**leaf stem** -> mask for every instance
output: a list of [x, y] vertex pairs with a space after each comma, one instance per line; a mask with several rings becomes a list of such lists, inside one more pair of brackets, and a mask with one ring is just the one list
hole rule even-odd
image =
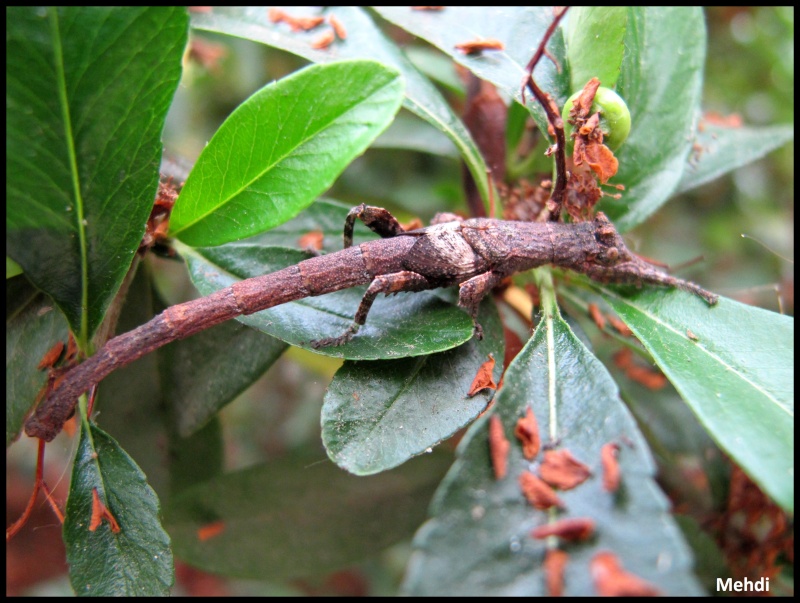
[[540, 306], [546, 331], [548, 366], [548, 386], [549, 424], [548, 428], [550, 440], [555, 441], [558, 436], [558, 414], [556, 380], [557, 381], [556, 363], [555, 359], [556, 355], [553, 318], [560, 318], [553, 281], [551, 269], [543, 267], [534, 271], [535, 276], [540, 295]]

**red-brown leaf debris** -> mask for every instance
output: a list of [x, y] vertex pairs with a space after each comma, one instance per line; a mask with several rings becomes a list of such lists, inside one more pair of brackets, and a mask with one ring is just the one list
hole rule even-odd
[[529, 460], [533, 460], [539, 452], [541, 443], [537, 422], [532, 409], [528, 405], [525, 417], [518, 419], [514, 433], [515, 437], [522, 443], [524, 457]]
[[497, 385], [493, 380], [493, 371], [495, 364], [495, 360], [491, 354], [489, 353], [488, 360], [481, 365], [478, 370], [467, 395], [468, 397], [472, 397], [484, 389], [497, 389]]
[[658, 596], [661, 592], [648, 582], [623, 569], [617, 557], [611, 552], [603, 551], [595, 555], [590, 564], [590, 571], [597, 593], [601, 596], [630, 596]]
[[629, 348], [625, 348], [614, 354], [614, 361], [616, 365], [625, 372], [625, 376], [651, 390], [657, 390], [666, 386], [667, 380], [665, 376], [660, 372], [635, 364], [633, 360], [633, 353]]
[[269, 20], [274, 23], [285, 22], [294, 32], [303, 31], [308, 31], [317, 27], [325, 21], [324, 17], [294, 17], [278, 8], [273, 7], [269, 9], [268, 16]]
[[505, 49], [504, 44], [499, 40], [487, 38], [488, 39], [481, 39], [455, 44], [456, 49], [467, 55], [474, 55], [486, 50], [497, 50], [501, 51]]
[[571, 489], [585, 481], [591, 474], [590, 468], [576, 459], [575, 459], [567, 449], [553, 450], [544, 452], [544, 459], [540, 468], [540, 474], [542, 479], [550, 485], [565, 490]]
[[575, 541], [586, 540], [594, 534], [595, 526], [595, 522], [589, 518], [567, 518], [543, 525], [536, 528], [530, 533], [532, 537], [538, 539], [544, 539], [551, 536], [556, 536], [567, 541]]
[[619, 488], [621, 476], [619, 465], [617, 458], [617, 454], [620, 448], [617, 443], [611, 442], [602, 446], [601, 451], [601, 462], [603, 470], [603, 476], [602, 481], [604, 490], [608, 492], [616, 492]]
[[225, 531], [225, 523], [221, 519], [204, 525], [198, 528], [196, 532], [199, 541], [203, 542], [220, 535]]
[[93, 488], [92, 497], [93, 495], [91, 520], [89, 526], [89, 531], [94, 532], [101, 524], [103, 519], [108, 521], [110, 528], [113, 533], [119, 533], [121, 529], [115, 518], [104, 504], [100, 500], [97, 488]]
[[603, 133], [599, 126], [599, 114], [590, 114], [592, 106], [600, 81], [596, 78], [592, 78], [585, 86], [581, 94], [574, 102], [570, 114], [570, 120], [575, 127], [575, 135], [573, 157], [574, 165], [579, 166], [585, 163], [594, 171], [601, 183], [605, 183], [618, 172], [618, 162], [612, 151], [603, 144]]
[[311, 47], [315, 49], [324, 49], [329, 47], [335, 40], [335, 36], [334, 31], [330, 30], [323, 33], [319, 36], [311, 43]]
[[328, 21], [332, 27], [336, 35], [340, 40], [344, 40], [347, 38], [347, 34], [346, 30], [344, 26], [338, 18], [333, 15], [328, 16]]
[[591, 302], [588, 306], [588, 311], [590, 316], [595, 323], [599, 330], [604, 330], [606, 326], [606, 319], [605, 317], [597, 305]]
[[608, 315], [607, 318], [609, 322], [622, 336], [627, 337], [632, 336], [632, 332], [628, 326], [620, 319], [613, 315]]
[[304, 234], [298, 239], [298, 244], [301, 249], [311, 249], [317, 251], [321, 250], [322, 248], [324, 237], [324, 233], [318, 229]]
[[546, 554], [543, 564], [547, 593], [551, 596], [562, 596], [564, 584], [564, 572], [566, 565], [569, 560], [569, 555], [565, 552], [559, 549], [549, 549]]
[[563, 509], [564, 505], [553, 489], [541, 479], [529, 471], [524, 471], [519, 478], [519, 483], [521, 491], [529, 503], [537, 509], [544, 510], [554, 507]]
[[507, 466], [508, 454], [510, 450], [510, 444], [505, 435], [503, 425], [498, 415], [492, 415], [489, 420], [489, 440], [490, 456], [496, 479], [501, 479], [505, 477], [507, 473]]
[[64, 349], [65, 345], [63, 341], [58, 341], [43, 355], [37, 367], [40, 370], [52, 368], [60, 357]]

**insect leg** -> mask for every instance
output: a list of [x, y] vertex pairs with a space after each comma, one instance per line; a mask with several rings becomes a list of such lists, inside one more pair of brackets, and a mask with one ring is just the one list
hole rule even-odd
[[467, 310], [474, 322], [474, 334], [481, 340], [483, 336], [482, 326], [477, 322], [477, 316], [480, 303], [483, 297], [496, 286], [501, 282], [505, 275], [492, 271], [488, 271], [471, 278], [459, 285], [459, 298], [458, 305]]
[[352, 238], [355, 219], [358, 218], [369, 228], [378, 234], [383, 238], [390, 238], [402, 234], [404, 230], [397, 220], [388, 210], [381, 208], [367, 205], [362, 203], [358, 206], [351, 209], [346, 218], [344, 229], [344, 248], [352, 247]]
[[711, 306], [718, 302], [719, 296], [702, 288], [695, 283], [674, 277], [661, 271], [641, 260], [636, 258], [612, 267], [604, 267], [593, 270], [587, 271], [587, 275], [593, 279], [601, 282], [634, 283], [640, 286], [645, 283], [678, 288], [698, 296]]
[[388, 294], [404, 291], [420, 291], [437, 287], [438, 285], [433, 284], [423, 275], [409, 271], [402, 271], [394, 273], [377, 276], [369, 286], [358, 307], [354, 320], [350, 327], [339, 337], [319, 339], [311, 342], [311, 346], [316, 349], [329, 346], [338, 346], [348, 342], [365, 322], [370, 309], [375, 299], [381, 293]]

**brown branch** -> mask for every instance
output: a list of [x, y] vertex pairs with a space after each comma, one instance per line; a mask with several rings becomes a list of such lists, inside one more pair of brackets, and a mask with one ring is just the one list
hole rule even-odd
[[[241, 315], [246, 315], [291, 301], [368, 283], [373, 280], [359, 247], [353, 247], [334, 254], [313, 258], [274, 273], [244, 280], [203, 298], [172, 306], [140, 327], [111, 339], [95, 354], [79, 365], [69, 370], [40, 405], [24, 427], [27, 435], [50, 441], [61, 431], [64, 423], [73, 413], [78, 398], [82, 393], [114, 371], [170, 342], [188, 337], [196, 333]], [[370, 243], [377, 257], [389, 255], [385, 251], [381, 253], [381, 245], [392, 244], [397, 248], [399, 239], [383, 239]], [[390, 262], [395, 271], [399, 268]]]
[[[481, 299], [507, 275], [548, 264], [579, 272], [601, 282], [649, 283], [686, 289], [714, 305], [718, 297], [694, 284], [664, 274], [631, 253], [610, 222], [599, 212], [593, 222], [569, 224], [518, 222], [482, 218], [446, 222], [407, 233], [387, 210], [362, 205], [350, 211], [345, 228], [346, 248], [336, 253], [314, 257], [277, 272], [240, 281], [209, 296], [171, 307], [144, 325], [108, 341], [95, 355], [65, 373], [25, 425], [27, 435], [51, 441], [74, 411], [78, 396], [113, 371], [172, 341], [182, 339], [237, 316], [246, 315], [292, 301], [371, 283], [349, 328], [342, 337], [320, 340], [315, 345], [338, 345], [349, 340], [364, 323], [376, 295], [459, 285], [459, 304], [475, 318]], [[383, 238], [351, 247], [353, 220], [358, 217]], [[475, 333], [480, 337], [480, 326], [475, 324]]]
[[533, 72], [540, 59], [546, 54], [545, 48], [560, 21], [569, 8], [565, 7], [555, 15], [553, 21], [548, 28], [539, 46], [526, 67], [527, 73], [523, 85], [522, 96], [525, 103], [524, 93], [525, 87], [529, 88], [545, 112], [549, 123], [553, 129], [556, 140], [555, 158], [556, 164], [556, 176], [551, 199], [548, 204], [549, 220], [559, 221], [566, 191], [567, 177], [565, 152], [566, 144], [562, 118], [554, 101], [550, 96], [539, 88], [534, 79]]

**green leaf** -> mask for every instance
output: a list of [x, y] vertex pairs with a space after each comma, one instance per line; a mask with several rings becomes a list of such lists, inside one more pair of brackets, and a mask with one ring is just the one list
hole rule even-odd
[[19, 276], [7, 281], [6, 362], [6, 446], [10, 445], [19, 435], [24, 421], [36, 401], [38, 393], [47, 381], [47, 371], [38, 369], [38, 365], [45, 353], [59, 341], [67, 345], [68, 327], [62, 314], [56, 311], [51, 301], [32, 286], [24, 276]]
[[477, 372], [491, 353], [496, 362], [492, 377], [496, 383], [500, 380], [504, 350], [502, 326], [494, 304], [487, 300], [482, 304], [478, 319], [486, 334], [482, 340], [474, 338], [457, 348], [436, 354], [399, 360], [368, 362], [346, 362], [338, 372], [328, 388], [322, 411], [322, 439], [331, 459], [344, 469], [358, 475], [368, 475], [392, 468], [426, 451], [452, 435], [486, 408], [494, 394], [494, 390], [484, 390], [471, 398], [467, 396]]
[[280, 356], [286, 348], [286, 344], [237, 322], [225, 322], [187, 339], [175, 342], [164, 348], [159, 359], [164, 377], [166, 394], [172, 413], [172, 419], [180, 436], [186, 438], [202, 427], [218, 412], [261, 376]]
[[597, 77], [604, 87], [613, 89], [619, 76], [625, 48], [623, 42], [628, 19], [628, 7], [597, 6], [570, 7], [567, 18], [567, 57], [570, 69], [571, 91], [576, 92], [582, 89], [591, 78]]
[[459, 156], [458, 151], [450, 139], [445, 136], [441, 131], [433, 128], [427, 123], [416, 117], [402, 111], [389, 128], [373, 142], [372, 148], [399, 149], [434, 154], [458, 160]]
[[[613, 290], [602, 288], [605, 298], [641, 341], [719, 446], [772, 498], [789, 513], [793, 513], [794, 489], [794, 409], [793, 318], [745, 305], [723, 298], [712, 308], [689, 294], [681, 291], [645, 290], [626, 298]], [[694, 341], [689, 335], [689, 330], [699, 341]]]
[[181, 74], [181, 58], [187, 37], [187, 16], [184, 8], [106, 8], [70, 7], [55, 9], [16, 7], [7, 10], [7, 254], [19, 263], [35, 285], [50, 295], [64, 313], [82, 348], [100, 324], [130, 265], [140, 243], [157, 189], [163, 123]]
[[[375, 9], [381, 16], [435, 46], [480, 78], [489, 81], [509, 97], [521, 102], [522, 80], [527, 66], [553, 19], [552, 7], [508, 6], [458, 6], [439, 11], [414, 11], [404, 7], [379, 7]], [[535, 70], [536, 83], [545, 91], [553, 96], [560, 107], [569, 95], [569, 75], [565, 59], [564, 43], [561, 31], [557, 29], [547, 48], [563, 68], [560, 74], [550, 60], [542, 60]], [[506, 48], [502, 51], [488, 51], [468, 56], [455, 48], [456, 44], [473, 41], [479, 38], [500, 40]], [[547, 133], [547, 123], [542, 107], [526, 94], [527, 104], [542, 131]]]
[[[167, 595], [174, 578], [173, 562], [169, 536], [160, 525], [158, 499], [147, 483], [145, 476], [132, 460], [109, 435], [84, 421], [74, 466], [63, 531], [72, 586], [78, 595], [110, 596], [148, 596]], [[106, 520], [93, 532], [89, 529], [93, 508], [93, 489], [97, 489], [100, 500], [115, 518], [121, 530], [115, 534]]]
[[[564, 595], [583, 596], [595, 594], [589, 566], [592, 557], [602, 549], [616, 553], [625, 569], [652, 583], [668, 595], [700, 594], [691, 572], [691, 556], [668, 512], [668, 503], [653, 481], [654, 466], [645, 443], [604, 366], [580, 342], [560, 318], [543, 318], [533, 337], [507, 369], [503, 386], [490, 412], [471, 427], [459, 446], [457, 460], [443, 481], [430, 508], [432, 517], [417, 534], [404, 588], [414, 595], [543, 595], [548, 593], [542, 564], [546, 551], [557, 544], [531, 538], [530, 530], [562, 517], [586, 517], [595, 521], [595, 537], [583, 543], [562, 545], [570, 557], [565, 576]], [[543, 440], [568, 450], [592, 469], [594, 475], [574, 489], [557, 493], [567, 508], [563, 514], [536, 510], [524, 500], [517, 479], [524, 470], [537, 472], [541, 455], [531, 463], [523, 457], [520, 443], [513, 434], [516, 421], [530, 408], [534, 410]], [[488, 442], [488, 414], [499, 415], [511, 447], [508, 457], [508, 476], [496, 481], [490, 462]], [[601, 447], [608, 442], [622, 443], [619, 456], [622, 478], [620, 490], [612, 494], [603, 490], [599, 455]]]
[[[430, 123], [449, 137], [460, 151], [484, 199], [488, 199], [485, 163], [468, 131], [433, 84], [418, 71], [393, 41], [387, 38], [361, 7], [333, 7], [326, 10], [325, 16], [335, 15], [347, 28], [347, 40], [336, 40], [328, 49], [316, 50], [310, 45], [320, 36], [321, 30], [306, 32], [292, 32], [286, 24], [269, 22], [268, 11], [261, 7], [215, 7], [213, 12], [192, 15], [192, 28], [216, 32], [247, 39], [281, 49], [314, 62], [323, 63], [346, 58], [354, 59], [358, 58], [376, 60], [399, 71], [405, 80], [405, 98], [403, 106]], [[295, 7], [286, 7], [287, 12], [296, 16], [317, 15], [319, 10], [310, 11]]]
[[[470, 339], [472, 335], [472, 321], [466, 313], [429, 292], [401, 293], [389, 298], [379, 297], [371, 309], [366, 323], [351, 341], [343, 345], [314, 349], [310, 343], [321, 338], [340, 336], [352, 324], [356, 310], [365, 292], [366, 287], [356, 287], [321, 296], [306, 298], [236, 319], [243, 323], [288, 343], [325, 355], [355, 360], [371, 360], [423, 355], [450, 349]], [[276, 271], [308, 258], [308, 254], [290, 249], [240, 244], [183, 251], [193, 283], [203, 295], [208, 295], [239, 280]]]
[[[222, 574], [262, 580], [324, 574], [341, 566], [374, 556], [384, 548], [410, 535], [423, 519], [428, 501], [451, 460], [450, 455], [434, 453], [415, 460], [394, 471], [371, 477], [354, 477], [328, 463], [298, 458], [287, 458], [232, 473], [188, 489], [172, 499], [167, 509], [166, 523], [173, 538], [176, 555], [198, 568]], [[213, 526], [222, 531], [212, 537], [201, 539], [201, 527]]]
[[685, 192], [759, 159], [793, 139], [794, 135], [793, 125], [728, 128], [712, 124], [704, 124], [702, 130], [698, 130], [696, 138], [697, 153], [691, 157], [676, 192]]
[[11, 259], [10, 257], [6, 256], [6, 279], [14, 278], [13, 277], [23, 273], [22, 267]]
[[365, 150], [378, 134], [388, 126], [400, 106], [403, 84], [398, 72], [372, 61], [343, 61], [327, 65], [313, 65], [261, 89], [240, 105], [222, 125], [200, 155], [176, 203], [170, 219], [170, 233], [188, 245], [201, 246], [218, 245], [259, 233], [292, 218], [329, 187], [348, 164]]
[[[525, 595], [531, 596], [547, 594], [542, 563], [547, 549], [555, 544], [531, 538], [530, 530], [558, 518], [554, 512], [537, 511], [524, 500], [517, 480], [522, 471], [537, 471], [541, 455], [531, 463], [523, 457], [520, 442], [513, 436], [515, 422], [531, 407], [536, 415], [543, 442], [556, 442], [592, 469], [594, 475], [574, 489], [557, 493], [567, 507], [563, 517], [589, 517], [596, 523], [595, 537], [583, 544], [563, 546], [570, 556], [565, 578], [565, 594], [575, 596], [595, 594], [588, 563], [599, 550], [610, 550], [618, 556], [626, 570], [644, 578], [667, 594], [700, 594], [690, 570], [691, 557], [667, 511], [668, 503], [653, 481], [654, 467], [645, 443], [606, 369], [581, 343], [559, 317], [543, 319], [532, 338], [505, 372], [504, 384], [490, 412], [499, 416], [511, 445], [506, 478], [496, 481], [491, 467], [488, 442], [488, 415], [475, 423], [459, 445], [458, 458], [443, 481], [431, 507], [432, 517], [418, 532], [404, 587], [411, 594]], [[625, 442], [618, 453], [622, 477], [621, 489], [612, 495], [601, 488], [600, 447], [609, 442]]]
[[702, 9], [679, 7], [637, 7], [630, 9], [625, 38], [625, 52], [616, 91], [626, 102], [631, 113], [632, 125], [630, 136], [616, 154], [620, 168], [612, 182], [626, 186], [619, 201], [606, 195], [599, 205], [620, 231], [629, 230], [642, 222], [659, 208], [672, 194], [681, 180], [692, 145], [701, 97], [706, 45], [706, 33]]
[[[169, 435], [169, 461], [170, 492], [171, 496], [199, 483], [204, 482], [223, 473], [225, 458], [225, 445], [219, 416], [214, 416], [188, 438], [181, 438], [173, 430]], [[197, 462], [197, 458], [203, 458], [202, 464]]]

